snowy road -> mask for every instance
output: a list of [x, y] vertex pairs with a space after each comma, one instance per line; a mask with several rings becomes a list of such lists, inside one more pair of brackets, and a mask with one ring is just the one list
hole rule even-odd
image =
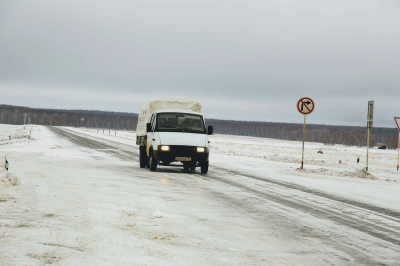
[[[39, 153], [48, 161], [41, 164], [47, 171], [34, 166], [37, 161], [33, 161], [31, 166], [39, 177], [34, 178], [24, 159], [18, 165], [17, 176], [27, 184], [9, 193], [0, 204], [3, 210], [0, 221], [1, 245], [5, 247], [1, 252], [0, 262], [11, 265], [15, 264], [40, 265], [44, 263], [72, 264], [137, 265], [400, 265], [400, 213], [397, 196], [399, 191], [398, 183], [389, 184], [381, 180], [358, 180], [334, 177], [328, 179], [316, 174], [292, 170], [291, 162], [268, 161], [239, 154], [227, 155], [218, 148], [223, 146], [224, 138], [235, 141], [233, 137], [214, 136], [215, 152], [210, 154], [210, 169], [208, 175], [201, 175], [199, 170], [193, 172], [171, 167], [161, 167], [155, 172], [138, 168], [138, 148], [134, 143], [134, 134], [126, 133], [114, 138], [94, 131], [53, 127], [41, 128], [42, 137], [37, 137], [36, 144], [40, 146], [41, 141], [52, 142]], [[165, 217], [153, 218], [151, 214], [158, 208]], [[23, 150], [24, 156], [36, 157], [33, 151]], [[377, 200], [379, 193], [387, 194]]]

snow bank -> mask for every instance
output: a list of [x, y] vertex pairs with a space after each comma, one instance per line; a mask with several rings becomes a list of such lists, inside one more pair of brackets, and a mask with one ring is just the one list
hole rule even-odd
[[359, 169], [355, 171], [340, 171], [329, 169], [324, 168], [314, 169], [313, 168], [309, 169], [302, 169], [298, 168], [295, 170], [300, 171], [306, 173], [310, 173], [335, 176], [347, 177], [351, 177], [362, 178], [372, 180], [379, 179], [364, 169]]
[[163, 216], [163, 214], [158, 210], [156, 210], [153, 215], [154, 218], [162, 218]]
[[10, 172], [8, 172], [4, 169], [1, 169], [0, 172], [0, 188], [5, 187], [15, 186], [19, 184], [20, 182], [19, 178], [14, 174]]
[[354, 172], [349, 172], [345, 171], [346, 176], [356, 177], [368, 179], [379, 179], [364, 169], [361, 169]]

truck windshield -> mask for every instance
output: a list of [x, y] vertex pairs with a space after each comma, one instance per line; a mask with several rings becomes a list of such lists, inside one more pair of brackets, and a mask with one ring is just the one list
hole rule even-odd
[[158, 132], [179, 132], [198, 133], [205, 134], [205, 128], [202, 116], [193, 114], [181, 113], [159, 113], [157, 117], [157, 123], [156, 127]]

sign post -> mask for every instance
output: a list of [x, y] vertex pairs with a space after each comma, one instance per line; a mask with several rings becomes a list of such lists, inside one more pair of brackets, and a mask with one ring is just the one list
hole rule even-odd
[[84, 118], [82, 116], [81, 120], [82, 124], [81, 122], [82, 126], [81, 126], [83, 129], [83, 124]]
[[395, 121], [399, 131], [398, 146], [398, 158], [397, 167], [397, 171], [399, 171], [399, 167], [400, 151], [400, 117], [394, 117]]
[[313, 111], [315, 107], [314, 101], [310, 98], [308, 97], [304, 97], [300, 99], [297, 104], [297, 108], [300, 113], [304, 115], [303, 135], [302, 155], [301, 165], [300, 169], [303, 169], [304, 155], [304, 148], [305, 136], [306, 116], [307, 115], [313, 112]]
[[25, 112], [23, 116], [24, 116], [24, 125], [25, 127], [25, 123], [27, 115]]
[[373, 125], [373, 119], [374, 105], [374, 101], [369, 101], [368, 104], [368, 113], [367, 120], [368, 118], [367, 125], [367, 149], [366, 166], [366, 171], [368, 171], [368, 164], [369, 146], [369, 138], [370, 130], [372, 129]]

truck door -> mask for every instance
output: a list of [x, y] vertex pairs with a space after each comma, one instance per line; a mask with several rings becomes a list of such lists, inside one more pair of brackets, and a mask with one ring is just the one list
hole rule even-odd
[[153, 141], [152, 141], [154, 137], [155, 123], [155, 119], [156, 115], [157, 114], [153, 113], [150, 120], [151, 126], [153, 131], [147, 132], [147, 140], [146, 151], [148, 156], [150, 155], [149, 150], [150, 152], [150, 148], [152, 145]]

